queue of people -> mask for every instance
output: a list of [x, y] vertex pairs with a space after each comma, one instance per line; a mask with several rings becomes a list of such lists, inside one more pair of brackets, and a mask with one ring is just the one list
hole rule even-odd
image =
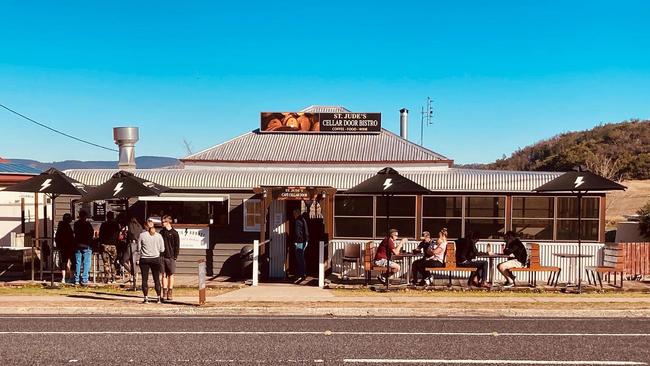
[[124, 269], [124, 273], [130, 276], [129, 281], [135, 281], [136, 271], [138, 266], [143, 279], [141, 284], [145, 303], [149, 302], [148, 291], [148, 278], [151, 271], [155, 286], [156, 296], [155, 301], [172, 301], [177, 259], [180, 251], [180, 238], [178, 233], [173, 227], [173, 219], [168, 214], [162, 217], [163, 229], [158, 233], [153, 220], [147, 220], [144, 226], [133, 216], [126, 224], [119, 217], [116, 219], [113, 212], [107, 212], [106, 221], [101, 224], [97, 236], [88, 218], [88, 212], [82, 209], [78, 213], [78, 218], [72, 225], [72, 216], [66, 213], [58, 224], [55, 240], [60, 254], [60, 267], [62, 271], [62, 281], [84, 286], [88, 284], [93, 250], [100, 252], [102, 256], [104, 280], [108, 284], [116, 281], [116, 265]]
[[[426, 269], [445, 267], [445, 260], [448, 232], [447, 228], [442, 228], [438, 233], [438, 237], [434, 240], [431, 236], [429, 231], [422, 232], [421, 241], [412, 253], [423, 256], [411, 263], [411, 286], [429, 286], [432, 282], [432, 273]], [[476, 230], [468, 236], [455, 241], [456, 249], [455, 253], [456, 267], [476, 269], [470, 273], [467, 284], [471, 287], [490, 287], [488, 280], [488, 260], [478, 259], [493, 254], [486, 252], [480, 252], [476, 245], [480, 239], [480, 233]], [[404, 253], [403, 248], [408, 238], [399, 239], [399, 230], [390, 228], [388, 235], [381, 242], [375, 251], [374, 262], [375, 266], [387, 267], [387, 271], [378, 275], [377, 279], [384, 285], [392, 276], [400, 272], [402, 266], [391, 257], [397, 256]], [[496, 266], [500, 273], [504, 276], [505, 280], [503, 287], [507, 288], [515, 286], [515, 276], [509, 269], [525, 267], [527, 260], [527, 251], [524, 245], [513, 231], [509, 231], [504, 234], [505, 247], [502, 254], [509, 255], [508, 259]]]

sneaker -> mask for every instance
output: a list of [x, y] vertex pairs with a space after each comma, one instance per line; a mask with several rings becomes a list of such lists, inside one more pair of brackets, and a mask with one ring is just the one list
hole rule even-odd
[[75, 287], [76, 286], [79, 286], [80, 284], [80, 282], [76, 281], [78, 282], [74, 282]]
[[514, 287], [514, 283], [512, 282], [506, 282], [503, 286], [503, 288], [510, 288]]
[[144, 304], [148, 304], [149, 302], [149, 300], [147, 296], [145, 296], [143, 302]]
[[427, 277], [424, 281], [426, 286], [431, 286], [432, 282], [431, 278], [429, 277]]
[[386, 278], [384, 276], [380, 275], [378, 275], [377, 278], [379, 281], [381, 283], [385, 285], [386, 285], [387, 281], [386, 283]]

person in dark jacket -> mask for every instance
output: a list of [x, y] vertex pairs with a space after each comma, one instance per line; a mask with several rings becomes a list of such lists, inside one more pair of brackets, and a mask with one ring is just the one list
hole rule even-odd
[[[94, 230], [91, 224], [87, 221], [88, 213], [84, 210], [80, 210], [79, 214], [79, 218], [74, 224], [75, 252], [75, 270], [74, 281], [75, 285], [88, 285], [90, 267], [92, 258], [92, 245], [94, 234]], [[83, 267], [83, 274], [81, 271]]]
[[296, 208], [293, 212], [294, 219], [293, 232], [293, 236], [295, 248], [295, 255], [297, 267], [297, 272], [296, 274], [298, 277], [296, 281], [299, 282], [305, 278], [306, 274], [305, 251], [307, 247], [309, 239], [309, 232], [307, 223], [305, 219], [301, 214], [301, 210]]
[[102, 253], [102, 258], [104, 273], [104, 281], [108, 283], [110, 281], [111, 283], [115, 281], [115, 264], [117, 257], [117, 249], [118, 239], [120, 231], [120, 227], [117, 221], [115, 221], [113, 212], [108, 212], [106, 216], [106, 221], [101, 224], [99, 232], [99, 241], [101, 245]]
[[517, 237], [513, 231], [509, 231], [505, 233], [504, 238], [506, 245], [502, 254], [510, 255], [511, 259], [500, 264], [496, 267], [502, 275], [506, 278], [506, 281], [502, 287], [513, 287], [514, 285], [515, 277], [510, 270], [512, 268], [523, 268], [527, 262], [527, 252], [524, 245]]
[[178, 233], [172, 226], [172, 216], [166, 215], [162, 217], [163, 228], [160, 232], [163, 238], [165, 249], [162, 260], [162, 296], [161, 300], [173, 300], [172, 290], [173, 290], [176, 265], [176, 261], [178, 257], [180, 248], [180, 238]]
[[476, 248], [476, 244], [480, 238], [480, 233], [476, 231], [471, 234], [471, 236], [459, 239], [456, 243], [456, 263], [458, 267], [475, 268], [477, 270], [472, 272], [468, 280], [468, 286], [485, 287], [489, 287], [486, 282], [487, 280], [487, 274], [488, 263], [487, 261], [475, 260], [480, 253]]
[[125, 263], [128, 268], [127, 269], [131, 275], [130, 281], [134, 281], [135, 276], [138, 268], [139, 267], [134, 264], [139, 261], [138, 242], [140, 235], [143, 231], [143, 227], [140, 223], [135, 217], [131, 217], [127, 226], [127, 247], [123, 259], [123, 263]]
[[73, 262], [75, 247], [74, 232], [71, 225], [72, 221], [72, 217], [70, 213], [66, 213], [58, 224], [55, 238], [56, 246], [59, 250], [60, 262], [60, 267], [62, 270], [62, 282], [65, 282], [66, 278], [66, 273], [67, 271], [70, 281], [72, 278], [71, 267], [74, 267]]

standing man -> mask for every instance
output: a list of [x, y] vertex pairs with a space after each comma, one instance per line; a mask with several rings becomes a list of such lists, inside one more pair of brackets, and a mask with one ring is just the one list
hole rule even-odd
[[504, 288], [514, 287], [515, 283], [515, 277], [510, 270], [512, 268], [523, 268], [527, 262], [527, 252], [524, 245], [517, 237], [513, 231], [509, 231], [505, 233], [504, 238], [506, 245], [503, 251], [503, 254], [510, 255], [510, 259], [499, 264], [497, 268], [502, 275], [506, 278], [506, 282], [503, 285]]
[[300, 282], [305, 278], [306, 274], [305, 252], [309, 239], [309, 232], [306, 220], [301, 214], [301, 210], [296, 208], [293, 212], [294, 219], [293, 232], [293, 236], [295, 248], [295, 254], [297, 269], [297, 278], [296, 282]]
[[[75, 266], [74, 285], [80, 285], [80, 274], [81, 276], [81, 285], [85, 286], [88, 284], [92, 255], [92, 243], [94, 235], [94, 230], [91, 224], [87, 221], [88, 213], [82, 209], [79, 213], [79, 219], [74, 224], [75, 252]], [[80, 273], [83, 266], [83, 274]]]
[[75, 247], [74, 232], [71, 225], [72, 221], [72, 217], [70, 213], [63, 214], [63, 219], [58, 224], [55, 237], [56, 245], [59, 251], [60, 259], [60, 267], [62, 271], [62, 283], [65, 283], [66, 271], [69, 277], [72, 277], [71, 269], [71, 265], [73, 262]]
[[102, 250], [102, 257], [104, 273], [104, 281], [107, 283], [113, 283], [115, 280], [115, 264], [117, 257], [117, 244], [120, 231], [120, 227], [117, 221], [115, 221], [113, 212], [109, 211], [106, 216], [107, 220], [101, 224], [99, 232], [99, 239]]
[[163, 238], [165, 249], [163, 259], [162, 300], [173, 300], [172, 292], [174, 283], [174, 277], [176, 266], [176, 261], [179, 254], [180, 244], [180, 240], [178, 232], [172, 227], [172, 216], [166, 215], [162, 217], [163, 228], [160, 233]]

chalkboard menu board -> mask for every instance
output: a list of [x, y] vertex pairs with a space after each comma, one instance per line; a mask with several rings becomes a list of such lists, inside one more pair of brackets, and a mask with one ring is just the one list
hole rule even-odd
[[93, 221], [105, 221], [106, 219], [106, 210], [107, 206], [106, 201], [94, 201], [92, 207], [92, 217]]

